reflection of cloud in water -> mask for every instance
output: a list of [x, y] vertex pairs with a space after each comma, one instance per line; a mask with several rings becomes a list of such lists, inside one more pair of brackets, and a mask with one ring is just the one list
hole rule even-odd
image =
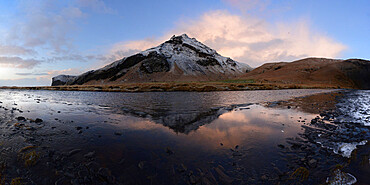
[[[282, 110], [277, 110], [269, 109], [256, 105], [252, 105], [250, 110], [233, 111], [220, 115], [219, 119], [215, 120], [211, 124], [203, 126], [196, 131], [197, 137], [189, 137], [196, 140], [201, 143], [207, 143], [216, 147], [217, 147], [221, 141], [225, 146], [232, 147], [236, 145], [251, 143], [256, 141], [261, 142], [269, 141], [272, 138], [277, 138], [294, 133], [295, 134], [300, 127], [300, 124], [294, 124], [294, 120], [290, 119], [290, 115], [297, 117], [299, 113], [292, 111], [287, 115], [283, 115], [289, 113]], [[266, 114], [258, 114], [262, 111], [266, 112]], [[276, 112], [280, 116], [271, 116], [271, 114], [277, 115]], [[285, 130], [284, 134], [281, 130]], [[281, 123], [284, 123], [284, 127]]]
[[227, 121], [244, 122], [249, 122], [250, 120], [243, 112], [239, 112], [233, 111], [233, 112], [222, 114], [224, 115], [220, 115], [219, 119]]

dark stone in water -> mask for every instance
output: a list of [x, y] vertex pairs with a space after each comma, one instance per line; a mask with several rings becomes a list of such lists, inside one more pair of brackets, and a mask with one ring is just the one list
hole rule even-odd
[[39, 123], [43, 122], [43, 120], [39, 118], [36, 118], [35, 121], [35, 123]]
[[20, 116], [16, 118], [18, 121], [22, 121], [26, 119], [24, 118], [26, 117]]
[[174, 153], [168, 146], [166, 149], [166, 153], [170, 155], [174, 154]]

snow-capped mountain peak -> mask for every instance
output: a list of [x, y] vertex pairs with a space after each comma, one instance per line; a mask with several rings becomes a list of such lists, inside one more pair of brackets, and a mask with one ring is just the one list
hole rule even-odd
[[168, 40], [156, 47], [151, 48], [133, 55], [124, 58], [97, 70], [87, 72], [66, 83], [67, 84], [91, 84], [110, 83], [114, 84], [128, 82], [166, 81], [202, 81], [227, 79], [239, 76], [253, 69], [246, 64], [239, 63], [227, 57], [223, 57], [214, 50], [193, 38], [185, 34], [177, 36], [173, 36]]

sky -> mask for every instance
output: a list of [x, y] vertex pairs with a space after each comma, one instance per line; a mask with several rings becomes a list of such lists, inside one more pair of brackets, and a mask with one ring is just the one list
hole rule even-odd
[[268, 62], [292, 61], [308, 57], [322, 57], [343, 59], [352, 58], [370, 59], [370, 1], [366, 0], [349, 1], [345, 0], [237, 0], [161, 0], [151, 1], [137, 0], [133, 1], [123, 0], [1, 0], [0, 8], [0, 86], [27, 86], [50, 85], [52, 77], [60, 74], [77, 75], [87, 71], [102, 67], [114, 61], [158, 45], [167, 40], [173, 35], [179, 35], [185, 33], [212, 48], [222, 55], [229, 57], [239, 62], [246, 63], [253, 67], [257, 67]]

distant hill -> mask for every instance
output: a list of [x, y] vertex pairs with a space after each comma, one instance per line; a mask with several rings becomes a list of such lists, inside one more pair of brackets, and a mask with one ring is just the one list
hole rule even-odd
[[298, 84], [315, 85], [325, 87], [351, 88], [366, 89], [370, 89], [370, 61], [366, 60], [358, 59], [338, 60], [334, 59], [318, 58], [308, 58], [291, 62], [267, 63], [238, 78], [241, 79], [253, 79], [258, 82], [289, 84]]
[[73, 76], [61, 75], [53, 78], [52, 86], [63, 85], [87, 85], [120, 84], [128, 82], [154, 82], [159, 81], [163, 82], [170, 81], [211, 81], [228, 79], [237, 77], [246, 73], [253, 69], [246, 64], [239, 63], [229, 58], [222, 56], [212, 49], [193, 38], [190, 38], [185, 34], [178, 36], [174, 36], [167, 41], [158, 46], [114, 62], [100, 69], [89, 71], [78, 76]]

